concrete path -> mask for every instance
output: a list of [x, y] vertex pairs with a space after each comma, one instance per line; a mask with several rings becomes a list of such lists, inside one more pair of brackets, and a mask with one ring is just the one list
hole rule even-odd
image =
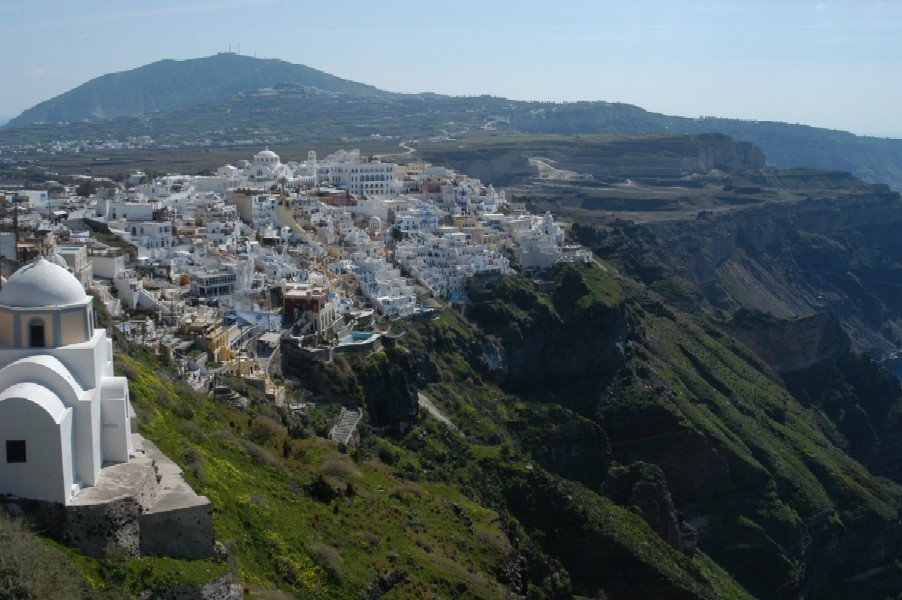
[[420, 407], [424, 408], [427, 412], [454, 432], [460, 433], [458, 427], [431, 402], [426, 396], [421, 393], [418, 393], [418, 403]]

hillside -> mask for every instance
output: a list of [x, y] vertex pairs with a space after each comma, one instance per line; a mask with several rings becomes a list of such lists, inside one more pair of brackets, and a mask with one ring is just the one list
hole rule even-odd
[[[804, 596], [869, 597], [894, 573], [891, 559], [902, 535], [895, 524], [902, 504], [902, 488], [874, 477], [827, 441], [806, 410], [776, 384], [767, 368], [710, 326], [674, 311], [630, 282], [621, 282], [598, 268], [556, 269], [540, 290], [522, 276], [503, 280], [476, 294], [472, 321], [447, 311], [433, 321], [399, 324], [404, 346], [315, 366], [321, 376], [301, 378], [295, 392], [318, 402], [315, 410], [299, 416], [255, 400], [247, 412], [205, 399], [160, 377], [166, 366], [134, 346], [118, 357], [118, 368], [129, 377], [141, 430], [181, 464], [194, 487], [214, 501], [217, 538], [229, 549], [228, 566], [253, 597], [356, 598], [366, 597], [551, 598], [595, 597], [602, 592], [613, 598], [791, 598]], [[102, 561], [75, 560], [92, 585], [163, 591], [201, 567], [185, 563], [176, 570], [144, 559], [122, 563], [112, 554]], [[371, 425], [390, 428], [380, 435], [367, 427], [358, 447], [347, 453], [315, 435], [331, 399], [367, 406]], [[405, 412], [383, 411], [385, 401], [404, 407], [410, 387], [428, 395], [459, 429], [459, 434], [422, 411], [408, 428], [389, 433]], [[579, 347], [581, 362], [564, 361], [559, 349]], [[289, 360], [282, 365], [289, 376], [300, 366]]]
[[[316, 411], [301, 417], [255, 402], [248, 412], [198, 399], [156, 378], [153, 359], [135, 351], [119, 363], [130, 378], [143, 432], [181, 462], [195, 485], [217, 505], [217, 536], [231, 547], [238, 574], [255, 591], [277, 588], [305, 597], [358, 597], [385, 584], [390, 597], [502, 597], [509, 592], [530, 597], [592, 597], [602, 590], [612, 598], [876, 598], [901, 577], [894, 563], [901, 543], [902, 486], [871, 474], [842, 450], [837, 414], [797, 400], [769, 367], [706, 318], [683, 314], [642, 285], [595, 267], [564, 267], [537, 282], [517, 275], [475, 291], [468, 320], [448, 310], [435, 320], [395, 324], [399, 345], [367, 356], [340, 357], [331, 363], [298, 361], [291, 353], [283, 354], [282, 370], [300, 395], [325, 409], [334, 401], [365, 406], [371, 427], [349, 455], [314, 435], [319, 426]], [[415, 407], [417, 393], [424, 393], [456, 425], [456, 432]], [[865, 391], [864, 383], [849, 377], [842, 384], [794, 382], [794, 388], [825, 395], [842, 385]], [[899, 385], [867, 392], [887, 404], [902, 405]]]
[[[558, 266], [538, 276], [515, 275], [470, 288], [466, 313], [444, 308], [433, 320], [391, 321], [385, 348], [370, 354], [340, 355], [324, 363], [294, 347], [284, 346], [279, 367], [292, 401], [309, 404], [305, 412], [269, 405], [253, 387], [233, 378], [223, 382], [251, 399], [247, 409], [206, 397], [175, 382], [164, 359], [117, 340], [116, 370], [128, 377], [141, 432], [181, 465], [192, 485], [214, 502], [216, 535], [229, 557], [200, 564], [107, 557], [92, 561], [53, 546], [50, 552], [16, 524], [0, 519], [0, 580], [13, 582], [19, 597], [46, 591], [8, 548], [21, 543], [35, 562], [69, 580], [77, 595], [164, 592], [202, 576], [234, 574], [253, 598], [471, 598], [884, 599], [902, 591], [902, 386], [869, 357], [899, 347], [902, 338], [900, 196], [884, 185], [869, 184], [844, 172], [771, 168], [759, 147], [716, 133], [646, 134], [471, 134], [419, 149], [424, 157], [507, 187], [516, 202], [574, 220], [569, 237], [594, 251], [595, 263]], [[339, 124], [320, 124], [319, 136], [333, 135], [365, 112], [357, 102], [284, 84], [271, 93], [231, 98], [221, 105], [252, 107], [253, 127], [264, 123], [274, 106], [299, 123], [316, 113], [290, 113], [298, 97], [331, 106]], [[456, 110], [450, 98], [395, 98], [384, 104], [369, 98], [366, 112], [399, 133], [414, 101], [425, 132]], [[342, 405], [364, 408], [367, 417], [356, 447], [339, 447], [323, 437]], [[147, 119], [176, 129], [179, 117], [204, 111], [194, 106]], [[472, 119], [486, 117], [479, 107], [497, 100], [469, 99]], [[215, 127], [222, 113], [212, 112], [204, 127]], [[444, 418], [425, 409], [422, 394]]]
[[42, 102], [9, 121], [7, 128], [38, 123], [54, 123], [104, 120], [122, 116], [136, 116], [225, 100], [235, 95], [287, 83], [316, 88], [323, 91], [354, 94], [363, 96], [384, 95], [381, 91], [369, 86], [341, 79], [305, 66], [274, 59], [261, 59], [230, 53], [222, 53], [209, 57], [179, 61], [162, 60], [131, 70], [98, 77], [54, 98]]
[[902, 198], [886, 186], [869, 184], [845, 172], [769, 168], [755, 146], [715, 134], [631, 136], [587, 135], [576, 139], [553, 136], [533, 137], [527, 144], [504, 138], [481, 144], [446, 144], [423, 151], [426, 158], [495, 181], [506, 172], [509, 192], [534, 212], [549, 212], [573, 221], [572, 238], [664, 296], [668, 302], [692, 312], [707, 312], [728, 320], [737, 310], [749, 308], [784, 320], [829, 313], [836, 316], [854, 349], [882, 357], [902, 346], [902, 314], [897, 283], [902, 272], [902, 245], [897, 234], [902, 213]]
[[[37, 143], [51, 146], [36, 157], [44, 162], [56, 143], [146, 138], [150, 148], [188, 146], [229, 146], [249, 143], [326, 145], [388, 141], [395, 147], [399, 141], [416, 140], [418, 148], [429, 151], [428, 140], [483, 141], [487, 138], [516, 136], [527, 142], [534, 136], [624, 135], [721, 133], [754, 144], [764, 152], [769, 165], [781, 168], [805, 167], [847, 171], [867, 182], [884, 183], [902, 191], [902, 140], [861, 137], [845, 132], [785, 123], [712, 118], [695, 119], [652, 113], [633, 105], [600, 101], [564, 103], [516, 101], [493, 96], [453, 97], [431, 94], [393, 94], [287, 62], [224, 53], [209, 57], [182, 61], [165, 60], [124, 72], [102, 76], [29, 109], [0, 128], [0, 143], [28, 155]], [[92, 153], [80, 148], [88, 166]]]

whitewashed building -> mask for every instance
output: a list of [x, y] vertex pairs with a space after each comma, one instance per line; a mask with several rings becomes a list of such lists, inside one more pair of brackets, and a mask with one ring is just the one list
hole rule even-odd
[[0, 494], [68, 504], [82, 488], [95, 485], [104, 463], [127, 463], [133, 450], [132, 443], [128, 384], [126, 379], [114, 375], [112, 343], [104, 329], [95, 329], [92, 300], [79, 282], [68, 270], [39, 257], [13, 274], [0, 291], [0, 450]]

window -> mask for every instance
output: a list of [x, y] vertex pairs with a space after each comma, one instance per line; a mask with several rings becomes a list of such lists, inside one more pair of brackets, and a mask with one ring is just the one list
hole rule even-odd
[[26, 440], [6, 440], [6, 463], [26, 463]]
[[45, 333], [43, 321], [36, 319], [29, 322], [29, 347], [45, 347]]

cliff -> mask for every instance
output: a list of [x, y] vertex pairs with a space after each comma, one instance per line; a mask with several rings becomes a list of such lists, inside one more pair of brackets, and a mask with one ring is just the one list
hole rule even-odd
[[820, 313], [798, 318], [780, 319], [761, 313], [755, 313], [747, 309], [740, 309], [724, 327], [727, 332], [748, 347], [778, 373], [785, 373], [802, 370], [827, 361], [832, 361], [846, 356], [850, 349], [850, 341], [833, 313]]
[[417, 398], [417, 373], [413, 357], [403, 350], [386, 348], [366, 356], [350, 355], [335, 355], [328, 361], [321, 359], [287, 339], [281, 346], [281, 371], [284, 376], [301, 381], [314, 400], [329, 403], [363, 406], [367, 410], [370, 422], [377, 427], [383, 428], [404, 429], [415, 420], [418, 411]]
[[[510, 367], [500, 385], [537, 406], [505, 410], [507, 431], [545, 468], [592, 486], [602, 483], [605, 495], [635, 513], [672, 548], [710, 556], [753, 595], [766, 598], [839, 597], [853, 589], [861, 597], [871, 597], [869, 571], [887, 569], [902, 541], [897, 519], [902, 508], [902, 487], [876, 478], [834, 444], [843, 437], [831, 422], [817, 419], [815, 406], [803, 404], [787, 392], [775, 371], [704, 317], [691, 317], [661, 302], [656, 295], [626, 279], [618, 280], [594, 268], [563, 266], [549, 277], [556, 285], [519, 279], [503, 282], [476, 299], [468, 315], [486, 331], [498, 337]], [[840, 356], [849, 343], [833, 317], [813, 317], [788, 322], [772, 319], [756, 331], [769, 341], [793, 339], [793, 344], [772, 356], [775, 365], [799, 370]], [[560, 365], [521, 348], [546, 348], [545, 322], [555, 318], [571, 349], [574, 364]], [[575, 587], [590, 584], [583, 558], [546, 546], [567, 568]], [[563, 300], [571, 292], [582, 300], [601, 288], [585, 283], [596, 277], [617, 286], [572, 311]], [[580, 323], [582, 333], [568, 332], [568, 316]], [[563, 536], [582, 535], [559, 523], [556, 531]], [[518, 513], [520, 520], [534, 522], [535, 512]], [[599, 452], [598, 435], [611, 444]], [[604, 589], [616, 589], [617, 583], [606, 579]], [[572, 462], [554, 460], [554, 456], [573, 456]], [[551, 433], [543, 441], [540, 423]], [[584, 419], [599, 429], [597, 434], [583, 423]], [[848, 385], [863, 390], [861, 381]]]
[[782, 318], [794, 318], [828, 312], [836, 315], [855, 349], [882, 354], [902, 345], [902, 299], [895, 283], [902, 274], [902, 242], [897, 234], [902, 222], [902, 198], [882, 188], [866, 187], [842, 174], [826, 177], [797, 172], [798, 179], [812, 178], [810, 191], [798, 192], [803, 184], [797, 183], [793, 201], [766, 201], [762, 204], [729, 211], [701, 211], [696, 218], [644, 223], [615, 222], [601, 235], [597, 229], [579, 228], [575, 231], [582, 241], [661, 293], [670, 301], [688, 310], [715, 310], [728, 314], [743, 307]]
[[594, 389], [605, 375], [617, 370], [624, 363], [624, 346], [629, 329], [620, 283], [611, 274], [587, 265], [560, 265], [547, 274], [548, 280], [538, 284], [548, 293], [536, 293], [533, 283], [521, 278], [507, 278], [485, 289], [472, 291], [469, 317], [479, 324], [483, 332], [498, 337], [504, 350], [505, 373], [501, 384], [529, 395], [530, 389], [561, 389], [565, 393]]

